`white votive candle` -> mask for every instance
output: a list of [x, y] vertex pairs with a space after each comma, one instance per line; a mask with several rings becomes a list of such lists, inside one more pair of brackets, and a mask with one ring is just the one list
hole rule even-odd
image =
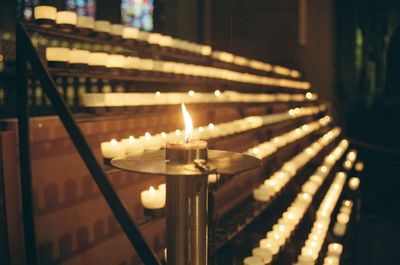
[[360, 161], [356, 163], [355, 166], [355, 170], [359, 172], [361, 172], [364, 168], [364, 163]]
[[94, 23], [94, 27], [95, 31], [105, 33], [110, 33], [111, 27], [111, 23], [109, 21], [101, 20], [96, 20]]
[[217, 182], [219, 178], [219, 174], [209, 174], [208, 177], [208, 183], [210, 184], [215, 183]]
[[276, 255], [279, 251], [279, 246], [276, 242], [269, 240], [271, 239], [264, 238], [259, 241], [259, 247], [261, 248], [271, 250], [269, 251], [273, 254], [271, 255]]
[[164, 183], [159, 185], [158, 186], [158, 190], [162, 191], [162, 192], [166, 193], [166, 183]]
[[326, 255], [331, 256], [340, 257], [343, 251], [343, 245], [338, 243], [330, 243], [328, 246], [328, 254]]
[[144, 138], [144, 146], [145, 150], [159, 150], [161, 147], [161, 141], [160, 137], [154, 137], [148, 132], [146, 132]]
[[149, 189], [141, 192], [141, 202], [144, 208], [149, 209], [160, 209], [164, 207], [165, 205], [165, 197], [164, 195], [165, 193], [159, 190], [154, 189], [153, 185]]
[[253, 190], [253, 197], [256, 201], [265, 202], [269, 201], [271, 197], [271, 194], [264, 189], [260, 188], [258, 188]]
[[70, 52], [69, 57], [69, 63], [72, 64], [81, 64], [86, 65], [89, 63], [90, 53], [89, 51], [85, 50], [76, 49], [72, 49]]
[[350, 178], [348, 185], [350, 189], [354, 191], [358, 189], [360, 184], [360, 179], [356, 177], [351, 177], [353, 178]]
[[42, 6], [38, 6], [34, 7], [34, 16], [36, 20], [44, 19], [47, 20], [56, 20], [57, 12], [57, 11], [56, 7], [50, 6], [40, 5]]
[[324, 258], [324, 263], [322, 264], [327, 265], [339, 265], [340, 263], [339, 258], [335, 256], [328, 256]]
[[264, 265], [264, 264], [263, 260], [259, 257], [253, 256], [249, 257], [247, 257], [243, 260], [243, 264], [246, 265]]
[[56, 22], [57, 24], [66, 25], [71, 25], [75, 26], [77, 22], [77, 15], [75, 12], [69, 11], [58, 11], [57, 14], [56, 18]]
[[99, 52], [91, 52], [89, 56], [89, 65], [92, 66], [102, 67], [106, 67], [108, 58], [108, 54], [107, 53]]
[[343, 224], [343, 223], [336, 222], [333, 228], [333, 234], [337, 236], [343, 236], [345, 233], [347, 228], [347, 224]]
[[125, 144], [127, 153], [130, 154], [139, 154], [143, 152], [144, 150], [144, 148], [142, 142], [134, 138], [134, 136], [129, 136], [129, 138], [127, 139], [123, 139], [123, 143]]
[[337, 222], [339, 223], [346, 224], [348, 223], [350, 218], [349, 215], [350, 214], [344, 213], [339, 213], [337, 216]]
[[252, 249], [252, 254], [253, 256], [260, 257], [264, 263], [262, 264], [267, 264], [271, 263], [272, 259], [272, 254], [270, 250], [268, 249], [257, 247]]
[[47, 47], [46, 50], [46, 60], [49, 62], [60, 62], [67, 63], [69, 60], [70, 53], [70, 49], [61, 47]]
[[106, 158], [113, 158], [121, 154], [125, 153], [125, 145], [121, 143], [114, 139], [110, 140], [112, 141], [106, 142], [102, 142], [101, 145], [101, 152], [103, 157]]
[[77, 25], [75, 25], [79, 28], [89, 29], [93, 29], [94, 27], [94, 18], [86, 16], [78, 16], [77, 19]]

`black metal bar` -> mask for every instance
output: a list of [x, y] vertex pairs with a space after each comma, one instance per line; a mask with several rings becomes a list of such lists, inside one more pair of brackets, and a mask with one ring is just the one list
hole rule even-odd
[[51, 101], [52, 105], [67, 131], [76, 148], [88, 169], [119, 223], [144, 264], [149, 265], [161, 265], [159, 260], [149, 247], [137, 226], [130, 216], [128, 212], [119, 198], [95, 157], [90, 147], [66, 104], [57, 91], [55, 83], [48, 70], [44, 61], [38, 54], [37, 50], [33, 45], [27, 32], [22, 23], [17, 23], [17, 32], [21, 37], [20, 42], [26, 51], [26, 55], [36, 75], [39, 79], [45, 93]]
[[24, 33], [17, 29], [16, 34], [16, 70], [18, 74], [16, 79], [17, 95], [18, 130], [19, 138], [19, 150], [21, 185], [22, 207], [23, 213], [24, 239], [26, 264], [38, 265], [35, 227], [32, 188], [32, 176], [30, 158], [29, 116], [28, 92], [27, 83], [27, 53], [24, 41]]

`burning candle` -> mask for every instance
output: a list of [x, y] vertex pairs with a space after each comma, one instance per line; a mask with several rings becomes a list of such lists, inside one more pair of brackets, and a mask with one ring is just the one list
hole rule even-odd
[[150, 186], [149, 190], [142, 191], [141, 194], [141, 202], [144, 208], [149, 209], [160, 209], [164, 207], [165, 207], [165, 202], [166, 202], [164, 194], [166, 194], [164, 192], [156, 189], [155, 190], [153, 186]]
[[324, 265], [339, 265], [339, 258], [334, 256], [328, 256], [324, 258]]
[[[207, 159], [207, 142], [203, 141], [191, 141], [193, 134], [193, 122], [191, 117], [187, 110], [185, 105], [182, 102], [181, 107], [184, 119], [185, 126], [184, 137], [184, 141], [173, 141], [167, 142], [166, 147], [166, 156], [169, 161], [172, 162], [185, 164], [186, 163], [192, 163], [194, 159]], [[188, 155], [183, 155], [185, 153]]]
[[130, 137], [126, 139], [122, 139], [121, 142], [125, 144], [127, 154], [139, 154], [143, 152], [144, 151], [144, 147], [142, 142], [137, 139], [134, 138], [134, 136], [128, 136]]
[[259, 241], [259, 247], [264, 249], [268, 249], [272, 254], [272, 255], [276, 255], [279, 251], [279, 245], [275, 242], [270, 239], [264, 238]]
[[364, 168], [364, 163], [360, 161], [356, 163], [355, 166], [355, 170], [359, 172], [361, 172]]
[[356, 177], [351, 177], [353, 178], [350, 178], [348, 185], [350, 189], [354, 191], [358, 189], [360, 184], [360, 179]]
[[340, 257], [341, 253], [342, 255], [343, 249], [343, 245], [338, 243], [330, 243], [328, 246], [328, 254], [326, 255], [331, 256]]
[[109, 142], [102, 142], [101, 145], [101, 152], [103, 157], [106, 158], [110, 159], [115, 157], [121, 154], [125, 153], [125, 145], [119, 142], [115, 139], [113, 139]]

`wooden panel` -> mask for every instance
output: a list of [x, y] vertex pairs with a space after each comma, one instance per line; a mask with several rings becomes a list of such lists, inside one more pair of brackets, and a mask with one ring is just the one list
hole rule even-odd
[[0, 157], [2, 161], [0, 161], [1, 168], [0, 169], [4, 178], [4, 185], [5, 195], [4, 202], [6, 213], [6, 217], [9, 241], [10, 255], [10, 261], [12, 265], [17, 265], [24, 264], [22, 220], [21, 216], [22, 212], [20, 204], [21, 203], [18, 166], [18, 159], [16, 135], [14, 132], [0, 132], [0, 149], [1, 154]]

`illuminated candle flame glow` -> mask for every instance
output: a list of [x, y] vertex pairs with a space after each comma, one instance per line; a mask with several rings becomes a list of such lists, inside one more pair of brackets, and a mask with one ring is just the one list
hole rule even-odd
[[186, 108], [184, 103], [182, 101], [181, 106], [184, 119], [185, 127], [185, 143], [189, 143], [191, 140], [193, 133], [193, 122], [191, 117]]

